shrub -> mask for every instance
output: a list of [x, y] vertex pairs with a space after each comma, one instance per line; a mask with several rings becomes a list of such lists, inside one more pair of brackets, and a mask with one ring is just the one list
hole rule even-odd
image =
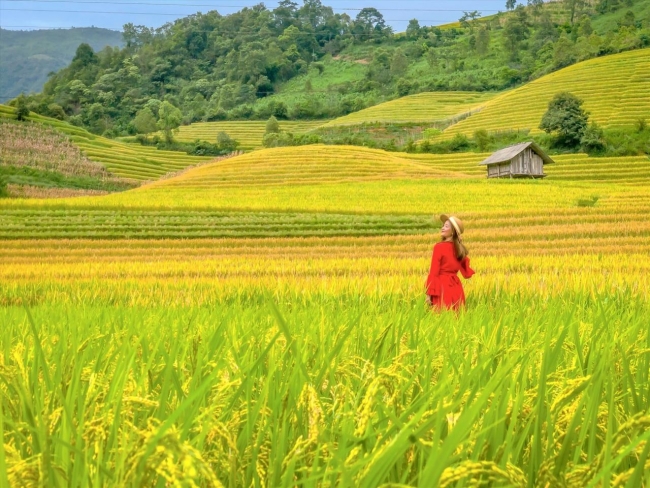
[[635, 124], [637, 132], [641, 133], [645, 131], [647, 128], [647, 123], [646, 119], [642, 118], [638, 118]]
[[239, 142], [233, 139], [224, 131], [220, 131], [217, 136], [217, 146], [219, 151], [223, 154], [230, 153], [236, 150], [239, 145]]
[[581, 139], [581, 144], [582, 150], [588, 153], [598, 152], [605, 149], [604, 132], [595, 122], [592, 122], [589, 127], [585, 130]]
[[486, 151], [489, 147], [490, 142], [490, 138], [487, 130], [483, 129], [479, 129], [474, 132], [474, 139], [480, 151]]
[[16, 99], [15, 106], [15, 115], [17, 120], [22, 121], [28, 117], [30, 112], [27, 106], [27, 100], [23, 93]]
[[271, 116], [266, 123], [265, 134], [278, 133], [280, 132], [280, 129], [278, 121], [275, 116]]
[[319, 62], [313, 62], [310, 66], [318, 70], [320, 76], [325, 70], [325, 67], [323, 63]]
[[594, 207], [599, 199], [599, 196], [592, 196], [592, 197], [584, 199], [578, 199], [577, 202], [577, 206], [580, 207]]
[[275, 133], [267, 133], [263, 138], [262, 143], [265, 148], [295, 146], [315, 144], [322, 143], [322, 138], [316, 134], [294, 134], [286, 132], [279, 132]]
[[467, 136], [458, 132], [449, 143], [449, 150], [452, 152], [456, 152], [470, 149], [470, 142]]
[[8, 196], [7, 184], [7, 180], [5, 176], [1, 174], [0, 175], [0, 198], [3, 198]]

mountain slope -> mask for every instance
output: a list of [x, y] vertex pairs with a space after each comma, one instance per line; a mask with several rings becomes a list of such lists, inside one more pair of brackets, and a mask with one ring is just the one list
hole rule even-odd
[[357, 124], [379, 122], [393, 123], [426, 122], [442, 121], [455, 116], [460, 116], [471, 111], [479, 109], [487, 101], [495, 97], [496, 93], [474, 92], [427, 92], [404, 97], [377, 105], [328, 122], [325, 126], [353, 125]]
[[[176, 172], [189, 166], [215, 159], [210, 156], [203, 157], [197, 156], [190, 156], [185, 153], [174, 151], [162, 151], [150, 146], [143, 146], [136, 144], [129, 144], [94, 135], [83, 129], [55, 119], [33, 114], [27, 119], [55, 129], [69, 138], [71, 142], [81, 150], [84, 155], [92, 161], [99, 163], [116, 176], [137, 180], [153, 180], [171, 172]], [[0, 119], [5, 118], [14, 119], [14, 110], [10, 107], [0, 105]]]
[[0, 29], [0, 71], [2, 75], [0, 79], [0, 103], [13, 98], [21, 93], [40, 92], [48, 78], [48, 73], [57, 71], [68, 65], [73, 58], [77, 47], [82, 43], [88, 43], [96, 52], [107, 46], [123, 46], [122, 32], [92, 27], [90, 28], [56, 29], [48, 29], [28, 31], [17, 31]]
[[484, 129], [491, 132], [524, 129], [529, 129], [534, 133], [541, 132], [538, 128], [549, 102], [555, 94], [564, 91], [570, 92], [584, 100], [584, 107], [590, 114], [590, 119], [605, 127], [631, 127], [638, 119], [650, 117], [650, 49], [643, 49], [589, 60], [569, 67], [536, 80], [512, 91], [503, 94], [484, 104], [483, 110], [451, 126], [444, 131], [443, 138], [460, 133], [470, 136], [478, 129]]

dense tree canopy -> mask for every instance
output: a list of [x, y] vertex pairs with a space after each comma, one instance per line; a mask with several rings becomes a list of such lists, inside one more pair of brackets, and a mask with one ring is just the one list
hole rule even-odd
[[[42, 94], [28, 97], [29, 110], [68, 121], [110, 136], [148, 132], [154, 120], [170, 137], [172, 130], [164, 120], [185, 123], [231, 119], [291, 119], [336, 117], [384, 100], [423, 91], [446, 90], [501, 90], [584, 59], [650, 44], [650, 32], [646, 23], [633, 15], [617, 15], [607, 35], [595, 31], [588, 15], [599, 15], [597, 8], [607, 12], [626, 7], [611, 0], [602, 0], [587, 13], [581, 1], [564, 0], [566, 16], [563, 23], [536, 0], [529, 1], [527, 6], [510, 4], [512, 11], [481, 19], [478, 11], [464, 13], [458, 26], [426, 27], [413, 18], [404, 34], [393, 34], [379, 11], [370, 7], [360, 10], [355, 18], [335, 12], [319, 0], [305, 0], [301, 5], [290, 0], [282, 0], [273, 11], [260, 4], [223, 17], [216, 11], [192, 15], [156, 29], [130, 24], [124, 25], [124, 47], [95, 51], [87, 44], [80, 44], [70, 65], [49, 78]], [[349, 75], [330, 74], [329, 81], [321, 82], [335, 62], [346, 65]]]

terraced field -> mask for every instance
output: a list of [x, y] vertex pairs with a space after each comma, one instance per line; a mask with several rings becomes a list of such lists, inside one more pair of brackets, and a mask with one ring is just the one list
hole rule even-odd
[[[316, 146], [258, 151], [208, 165], [126, 192], [102, 197], [49, 200], [0, 199], [0, 343], [3, 348], [0, 389], [4, 457], [0, 467], [0, 485], [19, 486], [26, 479], [48, 486], [297, 486], [515, 486], [644, 486], [650, 484], [650, 331], [646, 325], [650, 310], [650, 161], [647, 157], [594, 159], [582, 154], [557, 157], [545, 180], [486, 180], [480, 154], [408, 155], [350, 147]], [[432, 215], [450, 211], [464, 219], [474, 278], [463, 283], [469, 300], [461, 313], [432, 313], [424, 305], [423, 286], [440, 224]]]
[[650, 49], [643, 49], [598, 58], [579, 63], [533, 81], [519, 88], [500, 95], [485, 103], [481, 111], [451, 126], [444, 131], [442, 138], [450, 137], [458, 133], [470, 136], [478, 129], [485, 129], [492, 132], [522, 129], [530, 129], [532, 133], [540, 133], [538, 127], [550, 101], [557, 92], [568, 91], [584, 100], [584, 107], [590, 114], [590, 119], [605, 127], [631, 127], [639, 119], [650, 117]]
[[[49, 126], [68, 136], [75, 145], [80, 148], [83, 154], [91, 160], [100, 163], [112, 173], [120, 177], [138, 180], [151, 180], [156, 179], [165, 174], [179, 171], [187, 167], [205, 162], [215, 158], [192, 156], [174, 151], [160, 151], [156, 148], [124, 143], [92, 134], [85, 130], [57, 120], [33, 114], [28, 119]], [[0, 105], [0, 117], [13, 117], [13, 109], [6, 106]]]
[[[203, 140], [214, 143], [217, 139], [217, 135], [221, 132], [227, 133], [231, 138], [236, 140], [241, 144], [239, 148], [247, 151], [260, 148], [262, 147], [262, 139], [265, 133], [266, 125], [266, 121], [230, 121], [226, 122], [205, 122], [195, 123], [188, 126], [181, 126], [176, 137], [178, 140], [191, 142], [197, 139]], [[327, 122], [322, 120], [316, 121], [279, 121], [280, 130], [296, 134], [308, 132]]]
[[461, 117], [480, 111], [484, 103], [497, 95], [493, 93], [477, 92], [429, 92], [408, 96], [384, 103], [335, 119], [327, 123], [325, 127], [345, 125], [354, 125], [366, 123], [393, 123], [438, 122]]

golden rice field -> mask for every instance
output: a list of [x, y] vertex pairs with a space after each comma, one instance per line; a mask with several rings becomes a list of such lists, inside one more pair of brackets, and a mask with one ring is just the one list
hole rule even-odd
[[475, 92], [428, 92], [403, 97], [368, 108], [333, 120], [327, 123], [325, 127], [379, 122], [384, 123], [430, 122], [443, 121], [467, 115], [481, 109], [483, 104], [497, 95], [495, 93]]
[[451, 136], [460, 133], [470, 136], [478, 129], [484, 129], [491, 132], [530, 129], [532, 133], [538, 133], [541, 119], [554, 95], [561, 91], [568, 91], [584, 100], [584, 107], [590, 114], [590, 119], [605, 127], [631, 127], [638, 119], [649, 118], [650, 111], [650, 49], [641, 49], [593, 59], [576, 64], [528, 83], [518, 88], [495, 97], [484, 104], [481, 111], [447, 128], [441, 137]]
[[[442, 487], [481, 486], [650, 487], [650, 221], [650, 160], [646, 157], [597, 159], [582, 155], [559, 156], [544, 180], [486, 181], [479, 154], [411, 155], [337, 146], [314, 146], [259, 151], [208, 165], [124, 193], [91, 198], [44, 200], [0, 200], [0, 435], [5, 446], [0, 455], [0, 486], [193, 486], [218, 487], [283, 486]], [[425, 308], [422, 291], [439, 225], [431, 215], [451, 211], [463, 219], [475, 277], [464, 283], [469, 303], [461, 313], [432, 313]]]
[[[222, 122], [200, 122], [192, 124], [188, 126], [181, 126], [176, 137], [180, 141], [192, 142], [198, 139], [215, 143], [220, 132], [224, 132], [240, 143], [240, 149], [247, 150], [257, 149], [262, 147], [262, 141], [266, 128], [266, 121], [226, 121]], [[321, 126], [326, 122], [322, 120], [312, 121], [288, 121], [280, 120], [279, 125], [281, 130], [292, 133], [304, 133]]]
[[[51, 127], [66, 135], [74, 145], [80, 149], [84, 156], [93, 161], [101, 164], [114, 175], [135, 180], [155, 180], [168, 173], [180, 171], [188, 167], [215, 159], [211, 157], [192, 156], [175, 151], [162, 151], [155, 148], [121, 142], [92, 134], [85, 130], [57, 120], [38, 115], [32, 114], [29, 120]], [[13, 117], [14, 111], [11, 107], [0, 105], [0, 117]]]

